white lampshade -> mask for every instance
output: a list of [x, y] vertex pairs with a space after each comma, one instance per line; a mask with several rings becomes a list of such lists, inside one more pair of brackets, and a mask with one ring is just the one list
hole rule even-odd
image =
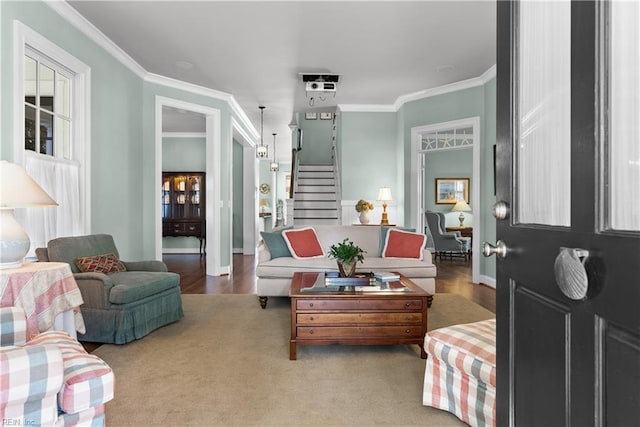
[[268, 156], [268, 151], [267, 146], [263, 145], [258, 145], [256, 148], [256, 156], [259, 158], [267, 158]]
[[14, 208], [21, 208], [55, 206], [58, 205], [26, 172], [21, 166], [2, 160], [0, 164], [0, 268], [14, 268], [20, 266], [29, 249], [30, 243], [29, 237], [14, 217]]
[[389, 187], [381, 187], [379, 190], [377, 197], [377, 201], [392, 201], [393, 199], [391, 193], [391, 191]]
[[458, 218], [460, 223], [460, 227], [464, 227], [464, 225], [465, 215], [461, 212], [468, 212], [472, 210], [465, 200], [458, 200], [452, 209], [452, 212], [460, 212], [460, 214]]
[[472, 210], [465, 200], [458, 200], [451, 210], [454, 212], [468, 212]]

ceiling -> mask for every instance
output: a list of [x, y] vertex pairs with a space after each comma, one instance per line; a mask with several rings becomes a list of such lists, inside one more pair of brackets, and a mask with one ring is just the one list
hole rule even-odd
[[[259, 105], [264, 105], [264, 142], [271, 144], [273, 131], [278, 134], [277, 158], [286, 161], [290, 153], [288, 142], [291, 134], [288, 126], [295, 118], [294, 113], [313, 109], [334, 108], [338, 105], [392, 105], [401, 96], [480, 76], [496, 63], [496, 2], [488, 0], [466, 1], [248, 1], [69, 1], [69, 4], [149, 72], [232, 94], [258, 131], [260, 127]], [[336, 94], [324, 94], [324, 101], [317, 97], [311, 107], [299, 73], [338, 73], [340, 77]]]

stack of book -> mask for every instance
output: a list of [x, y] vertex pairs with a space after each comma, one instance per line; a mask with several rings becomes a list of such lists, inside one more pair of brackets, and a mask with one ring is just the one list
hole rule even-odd
[[375, 272], [374, 275], [375, 279], [382, 282], [396, 281], [400, 279], [400, 277], [398, 273], [390, 272]]

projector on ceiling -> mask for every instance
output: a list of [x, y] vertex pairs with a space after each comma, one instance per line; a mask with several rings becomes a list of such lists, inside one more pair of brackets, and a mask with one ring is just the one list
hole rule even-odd
[[306, 82], [306, 92], [336, 92], [336, 83], [332, 82], [312, 81], [308, 81], [310, 82]]

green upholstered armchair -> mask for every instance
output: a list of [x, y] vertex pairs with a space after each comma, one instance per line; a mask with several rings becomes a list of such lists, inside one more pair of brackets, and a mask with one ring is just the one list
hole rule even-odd
[[63, 262], [69, 264], [80, 289], [84, 302], [81, 309], [86, 328], [86, 334], [78, 334], [78, 340], [92, 342], [123, 344], [140, 338], [160, 327], [178, 320], [183, 317], [179, 275], [167, 271], [166, 265], [161, 261], [145, 261], [131, 262], [121, 261], [126, 270], [113, 272], [106, 274], [98, 272], [81, 272], [76, 263], [76, 259], [113, 253], [119, 260], [119, 255], [112, 236], [105, 234], [56, 238], [48, 242], [47, 248], [36, 248], [36, 254], [40, 262]]

